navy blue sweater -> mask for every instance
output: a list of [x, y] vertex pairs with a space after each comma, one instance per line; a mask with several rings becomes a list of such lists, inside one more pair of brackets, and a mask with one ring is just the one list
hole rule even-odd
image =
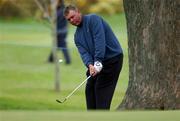
[[103, 62], [103, 61], [111, 58], [120, 54], [121, 53], [123, 53], [122, 49], [116, 37], [108, 24], [100, 17], [94, 14], [91, 14], [83, 16], [81, 25], [77, 27], [74, 38], [75, 42], [76, 45], [83, 61], [86, 66], [87, 66], [90, 64], [94, 64], [95, 61], [98, 61]]

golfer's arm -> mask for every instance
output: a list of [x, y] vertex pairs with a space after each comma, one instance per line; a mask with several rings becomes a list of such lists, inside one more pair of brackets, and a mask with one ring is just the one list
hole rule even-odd
[[101, 62], [104, 57], [105, 53], [105, 43], [106, 45], [105, 40], [105, 34], [101, 19], [101, 18], [96, 16], [94, 17], [93, 17], [92, 21], [91, 19], [92, 29], [93, 39], [95, 43], [95, 50], [94, 61], [99, 61]]
[[75, 43], [77, 48], [78, 48], [78, 50], [83, 61], [83, 62], [87, 67], [91, 64], [93, 64], [93, 60], [89, 53], [78, 43]]

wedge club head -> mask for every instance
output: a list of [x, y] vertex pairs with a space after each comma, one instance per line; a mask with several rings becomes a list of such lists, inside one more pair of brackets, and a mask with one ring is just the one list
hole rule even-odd
[[63, 103], [68, 99], [65, 98], [64, 100], [60, 100], [56, 99], [57, 102], [59, 103]]

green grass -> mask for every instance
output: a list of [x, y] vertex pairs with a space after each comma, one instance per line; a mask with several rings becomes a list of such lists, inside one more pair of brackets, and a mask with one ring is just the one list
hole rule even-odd
[[[81, 111], [86, 109], [85, 103], [84, 86], [70, 98], [67, 102], [63, 104], [59, 104], [55, 102], [56, 99], [65, 97], [68, 94], [81, 82], [86, 78], [85, 75], [86, 68], [84, 66], [81, 60], [73, 41], [73, 36], [75, 28], [70, 25], [69, 24], [68, 46], [70, 47], [70, 51], [72, 58], [72, 65], [66, 66], [64, 63], [60, 64], [60, 74], [61, 92], [54, 92], [54, 65], [46, 62], [49, 53], [51, 48], [51, 34], [49, 28], [35, 21], [30, 20], [28, 21], [8, 21], [0, 20], [0, 110], [10, 110], [14, 109], [17, 110], [21, 109], [26, 110], [45, 110], [49, 109], [54, 110], [61, 110], [65, 111], [74, 110]], [[127, 87], [128, 81], [128, 66], [127, 43], [127, 35], [124, 14], [120, 15], [116, 15], [111, 17], [105, 16], [104, 17], [110, 24], [118, 37], [123, 48], [125, 56], [123, 69], [121, 74], [119, 80], [114, 96], [112, 103], [111, 110], [114, 110], [120, 103], [125, 93]], [[59, 57], [63, 58], [61, 53], [59, 52]]]
[[0, 116], [2, 121], [179, 121], [180, 117], [179, 115], [180, 111], [147, 111], [141, 112], [143, 111], [129, 112], [104, 112], [100, 111], [92, 112], [74, 112], [70, 111], [68, 112], [50, 111], [8, 111], [10, 112], [4, 111], [0, 111]]

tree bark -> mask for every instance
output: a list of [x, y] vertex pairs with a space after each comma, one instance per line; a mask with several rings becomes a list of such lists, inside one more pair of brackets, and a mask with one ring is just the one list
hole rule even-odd
[[54, 70], [55, 68], [54, 72], [55, 72], [54, 76], [55, 80], [54, 78], [55, 82], [54, 83], [55, 87], [55, 91], [59, 92], [60, 90], [60, 73], [59, 64], [57, 52], [57, 27], [56, 29], [57, 21], [57, 15], [56, 10], [58, 1], [56, 0], [50, 0], [49, 3], [50, 3], [51, 9], [51, 13], [49, 13], [50, 11], [48, 11], [48, 6], [46, 2], [48, 2], [48, 1], [46, 1], [34, 0], [34, 1], [37, 5], [43, 14], [47, 16], [43, 16], [46, 17], [50, 24], [50, 26], [52, 33], [52, 48], [53, 56], [55, 63]]
[[52, 44], [53, 56], [55, 64], [54, 68], [55, 70], [55, 76], [54, 74], [55, 80], [55, 84], [54, 82], [55, 87], [55, 91], [58, 92], [60, 91], [60, 73], [59, 64], [57, 52], [57, 5], [58, 1], [56, 0], [49, 0], [51, 1], [51, 5], [52, 13], [51, 11], [52, 15], [51, 17], [52, 21], [51, 23], [52, 27], [52, 34], [53, 42]]
[[168, 109], [180, 109], [180, 32], [180, 0], [124, 0], [124, 7], [126, 16], [128, 32], [129, 60], [129, 83], [127, 91], [125, 96], [122, 102], [119, 107], [119, 109]]

